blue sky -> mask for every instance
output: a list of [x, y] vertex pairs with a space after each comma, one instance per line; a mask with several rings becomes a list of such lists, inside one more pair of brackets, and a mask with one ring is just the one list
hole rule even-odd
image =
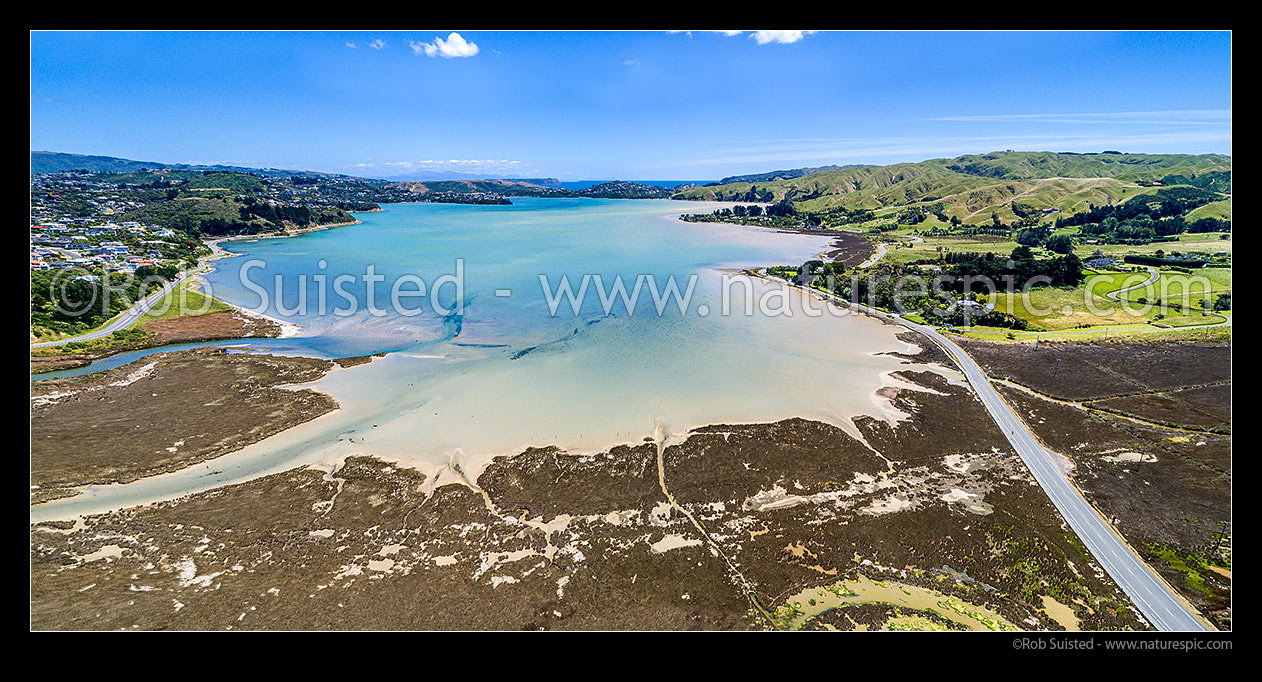
[[181, 163], [214, 163], [306, 169], [384, 177], [423, 171], [462, 171], [490, 176], [554, 176], [563, 179], [714, 179], [724, 175], [836, 163], [891, 163], [1006, 149], [1030, 150], [1231, 153], [1231, 45], [1229, 33], [763, 32], [513, 32], [442, 30], [401, 32], [35, 32], [31, 34], [31, 148]]

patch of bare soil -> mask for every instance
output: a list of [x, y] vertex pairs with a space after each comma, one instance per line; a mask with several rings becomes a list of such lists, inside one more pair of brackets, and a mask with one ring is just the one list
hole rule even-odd
[[82, 485], [130, 481], [218, 457], [337, 408], [330, 396], [310, 390], [286, 390], [276, 386], [314, 381], [332, 367], [332, 362], [314, 359], [245, 354], [228, 354], [209, 349], [161, 353], [104, 373], [38, 382], [31, 385], [31, 478], [33, 503], [66, 495], [66, 489]]
[[[78, 526], [39, 524], [32, 531], [32, 627], [102, 629], [758, 629], [778, 623], [771, 615], [794, 592], [860, 575], [922, 585], [992, 608], [1020, 627], [1057, 629], [1041, 607], [1043, 594], [1071, 606], [1087, 628], [1144, 628], [1125, 598], [1094, 564], [1017, 458], [1002, 455], [1003, 436], [971, 392], [926, 372], [903, 376], [932, 392], [897, 390], [892, 399], [912, 418], [893, 427], [871, 419], [860, 424], [868, 446], [833, 426], [797, 419], [772, 424], [708, 427], [661, 449], [652, 441], [585, 456], [538, 448], [492, 462], [477, 481], [480, 491], [453, 484], [431, 491], [422, 473], [370, 458], [354, 457], [332, 474], [299, 469], [139, 509], [91, 517]], [[834, 615], [851, 613], [858, 623], [877, 622], [879, 609], [845, 607], [808, 627], [851, 622]]]

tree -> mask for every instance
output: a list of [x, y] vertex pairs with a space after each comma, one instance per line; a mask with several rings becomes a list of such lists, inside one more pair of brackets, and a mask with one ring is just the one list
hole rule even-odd
[[1053, 235], [1044, 242], [1044, 247], [1050, 251], [1062, 254], [1067, 254], [1072, 252], [1073, 248], [1073, 240], [1067, 235]]

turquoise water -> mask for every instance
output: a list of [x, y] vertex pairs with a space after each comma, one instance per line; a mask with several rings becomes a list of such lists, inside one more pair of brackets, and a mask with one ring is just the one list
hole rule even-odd
[[228, 352], [249, 352], [279, 355], [295, 355], [330, 359], [335, 356], [325, 355], [314, 349], [306, 339], [246, 338], [239, 339], [176, 344], [119, 353], [96, 360], [85, 366], [71, 369], [40, 373], [30, 375], [30, 380], [34, 382], [85, 375], [105, 371], [127, 365], [154, 354], [202, 348], [226, 348]]
[[[660, 282], [673, 275], [682, 289], [689, 274], [714, 267], [798, 262], [825, 246], [824, 240], [725, 226], [683, 224], [666, 218], [703, 207], [688, 202], [573, 199], [516, 199], [513, 206], [472, 206], [433, 204], [393, 205], [385, 212], [359, 215], [364, 224], [311, 233], [297, 239], [271, 239], [225, 244], [226, 248], [243, 256], [222, 262], [208, 279], [214, 296], [302, 327], [310, 345], [330, 355], [361, 355], [458, 335], [461, 343], [508, 344], [518, 350], [566, 337], [587, 322], [606, 317], [598, 296], [588, 296], [580, 314], [549, 315], [538, 275], [547, 275], [551, 284], [566, 275], [576, 290], [583, 275], [600, 275], [605, 283], [620, 275], [629, 288], [638, 274], [653, 274]], [[332, 281], [341, 274], [361, 279], [370, 264], [386, 281], [375, 286], [373, 302], [378, 309], [390, 309], [389, 284], [402, 274], [418, 275], [427, 285], [456, 272], [456, 259], [464, 261], [464, 315], [459, 317], [435, 315], [427, 297], [418, 300], [422, 313], [411, 318], [393, 314], [375, 316], [367, 310], [367, 289], [360, 281], [344, 288], [355, 295], [354, 314], [341, 314], [352, 307], [333, 290]], [[266, 267], [247, 269], [248, 281], [267, 290], [267, 304], [239, 275], [250, 258], [266, 262]], [[635, 314], [652, 318], [653, 300], [642, 294]], [[439, 301], [446, 308], [454, 303], [455, 286], [442, 286]], [[289, 312], [301, 304], [301, 275], [306, 275], [306, 313]], [[639, 325], [641, 333], [665, 328], [656, 323]], [[614, 315], [627, 316], [624, 306], [615, 306]], [[496, 291], [511, 290], [512, 296], [496, 297]], [[323, 310], [320, 303], [320, 289], [325, 291]]]
[[[884, 353], [908, 349], [895, 335], [902, 329], [865, 318], [828, 312], [797, 290], [733, 274], [736, 267], [802, 262], [828, 246], [822, 238], [728, 225], [682, 223], [674, 217], [684, 211], [709, 211], [714, 207], [693, 202], [569, 199], [516, 200], [514, 206], [391, 205], [386, 212], [360, 215], [364, 223], [283, 239], [232, 242], [226, 246], [241, 255], [220, 261], [208, 280], [214, 296], [250, 308], [260, 300], [240, 279], [240, 272], [251, 259], [267, 262], [250, 280], [269, 283], [282, 276], [281, 307], [273, 299], [262, 312], [302, 328], [286, 346], [334, 357], [392, 351], [362, 366], [335, 369], [312, 386], [333, 396], [342, 408], [210, 463], [121, 486], [89, 486], [82, 495], [34, 507], [31, 518], [57, 518], [155, 501], [308, 464], [329, 469], [350, 454], [370, 454], [418, 468], [439, 484], [475, 478], [493, 456], [519, 453], [524, 447], [554, 445], [576, 454], [655, 437], [683, 438], [688, 430], [707, 424], [764, 422], [799, 416], [831, 422], [857, 435], [851, 417], [864, 414], [896, 422], [901, 416], [876, 391], [898, 383], [887, 374], [910, 366]], [[377, 316], [362, 310], [368, 298], [361, 287], [348, 287], [361, 310], [348, 315], [326, 313], [286, 311], [298, 302], [298, 275], [362, 274], [369, 263], [388, 280], [409, 272], [429, 283], [453, 271], [456, 258], [464, 260], [463, 314], [405, 316], [389, 310], [389, 292], [378, 290], [372, 300], [387, 313]], [[575, 286], [584, 274], [600, 274], [606, 283], [621, 274], [629, 288], [637, 275], [675, 276], [682, 290], [695, 275], [694, 292], [683, 314], [671, 304], [660, 317], [647, 293], [632, 310], [617, 307], [606, 315], [598, 296], [587, 295], [577, 315], [565, 304], [552, 315], [538, 277], [568, 275]], [[736, 296], [729, 316], [721, 314], [725, 276]], [[440, 288], [439, 305], [451, 305], [456, 287]], [[308, 304], [314, 307], [319, 285], [307, 279]], [[744, 291], [756, 296], [753, 314], [744, 314]]]

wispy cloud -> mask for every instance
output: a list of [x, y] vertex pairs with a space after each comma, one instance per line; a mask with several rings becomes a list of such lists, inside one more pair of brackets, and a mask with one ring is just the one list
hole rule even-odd
[[1179, 110], [1127, 112], [1054, 113], [1002, 114], [986, 114], [934, 117], [924, 120], [937, 121], [966, 122], [1016, 122], [1074, 124], [1141, 124], [1164, 125], [1227, 125], [1231, 123], [1231, 109], [1220, 110]]
[[357, 43], [351, 41], [347, 41], [344, 45], [348, 48], [354, 49], [358, 47]]
[[623, 66], [631, 67], [635, 67], [640, 65], [639, 60], [635, 59], [627, 59], [622, 62]]
[[519, 160], [499, 159], [426, 159], [413, 161], [409, 160], [391, 161], [367, 161], [348, 165], [349, 168], [364, 170], [376, 169], [395, 173], [417, 171], [444, 171], [477, 174], [504, 174], [537, 173], [538, 169], [531, 164]]
[[387, 43], [381, 39], [375, 39], [369, 43], [368, 42], [368, 46], [375, 50], [381, 50], [387, 47]]
[[409, 41], [409, 45], [415, 54], [431, 57], [454, 58], [472, 57], [480, 52], [477, 43], [467, 42], [459, 33], [453, 32], [445, 40], [437, 36], [431, 43]]
[[770, 30], [760, 30], [752, 32], [751, 37], [760, 45], [764, 45], [770, 43], [789, 44], [798, 42], [807, 36], [817, 32], [816, 31]]
[[1173, 150], [1178, 149], [1195, 152], [1208, 146], [1231, 142], [1231, 130], [1190, 129], [1113, 135], [1090, 135], [1076, 134], [1054, 135], [932, 136], [880, 138], [836, 138], [764, 140], [752, 145], [722, 150], [711, 156], [664, 162], [662, 166], [751, 166], [756, 164], [815, 165], [881, 161], [898, 162], [1008, 149], [1020, 150], [1081, 151], [1116, 149], [1131, 151]]
[[[759, 45], [771, 43], [789, 44], [797, 42], [818, 31], [767, 30], [752, 31], [750, 35]], [[744, 30], [707, 30], [701, 32], [716, 34], [728, 37], [738, 36], [744, 34]], [[683, 33], [689, 37], [693, 37], [693, 31], [672, 30], [667, 33]]]

